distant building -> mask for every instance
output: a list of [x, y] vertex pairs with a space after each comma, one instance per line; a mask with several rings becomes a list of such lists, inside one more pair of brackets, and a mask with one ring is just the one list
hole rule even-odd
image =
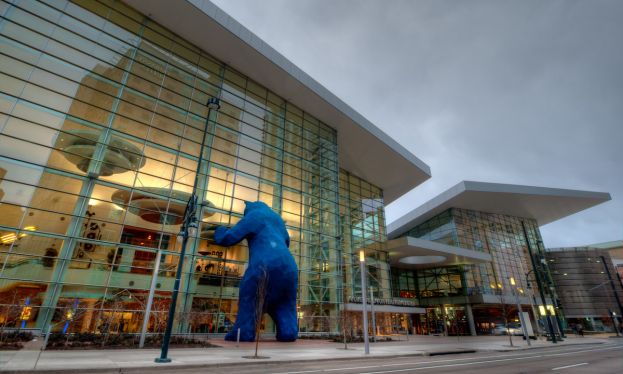
[[[388, 249], [392, 267], [394, 296], [417, 299], [421, 307], [426, 307], [427, 314], [415, 316], [414, 325], [425, 333], [489, 334], [495, 326], [508, 320], [517, 321], [517, 296], [524, 312], [530, 312], [533, 322], [540, 318], [538, 310], [557, 310], [560, 327], [565, 327], [563, 314], [556, 308], [557, 296], [552, 284], [552, 277], [544, 257], [545, 248], [542, 242], [539, 226], [555, 221], [610, 199], [609, 194], [583, 191], [466, 181], [458, 184], [399, 219], [388, 226]], [[545, 297], [542, 301], [535, 272], [539, 276]]]
[[611, 258], [613, 264], [619, 276], [619, 281], [620, 279], [623, 285], [623, 240], [613, 241], [588, 245], [591, 246], [589, 247], [603, 249], [607, 250]]
[[593, 246], [558, 248], [549, 248], [545, 253], [562, 308], [570, 326], [582, 323], [585, 330], [604, 331], [613, 331], [613, 316], [620, 325], [623, 312], [623, 289], [620, 276], [615, 268], [616, 258], [616, 242], [611, 242], [614, 246], [614, 252], [609, 249], [608, 243], [598, 244]]

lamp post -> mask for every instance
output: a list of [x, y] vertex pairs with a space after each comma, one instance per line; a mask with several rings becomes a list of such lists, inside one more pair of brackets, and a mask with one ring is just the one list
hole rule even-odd
[[360, 250], [359, 254], [361, 278], [362, 302], [363, 331], [364, 339], [364, 346], [365, 354], [368, 355], [369, 353], [369, 342], [368, 329], [367, 308], [367, 304], [366, 289], [367, 291], [366, 282], [366, 277], [367, 273], [365, 261], [365, 250]]
[[516, 284], [515, 279], [512, 277], [509, 278], [510, 281], [512, 293], [513, 293], [516, 299], [516, 303], [517, 311], [522, 329], [523, 334], [527, 342], [528, 346], [531, 346], [530, 337], [528, 333], [527, 326], [523, 314], [520, 302]]
[[191, 195], [186, 206], [182, 224], [178, 239], [182, 237], [182, 241], [175, 281], [171, 298], [171, 302], [167, 320], [167, 324], [162, 344], [160, 357], [155, 359], [155, 363], [167, 363], [172, 361], [168, 356], [168, 352], [171, 335], [175, 313], [177, 299], [179, 292], [181, 278], [183, 270], [183, 264], [187, 245], [189, 237], [196, 236], [198, 228], [197, 215], [196, 216], [197, 206], [197, 197], [196, 192], [200, 174], [206, 135], [208, 130], [211, 112], [220, 108], [220, 102], [218, 98], [210, 98], [207, 103], [208, 111], [206, 121], [206, 128], [202, 140], [195, 178]]
[[[541, 281], [540, 271], [537, 270], [537, 266], [535, 262], [529, 238], [526, 227], [524, 221], [521, 221], [524, 237], [526, 241], [527, 246], [531, 262], [534, 272], [542, 303], [547, 315], [546, 300], [543, 285]], [[548, 330], [550, 334], [553, 344], [557, 343], [553, 325], [550, 318], [546, 315], [546, 319]]]

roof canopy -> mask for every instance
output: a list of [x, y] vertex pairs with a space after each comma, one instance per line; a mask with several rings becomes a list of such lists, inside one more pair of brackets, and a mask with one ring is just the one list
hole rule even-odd
[[386, 205], [431, 177], [430, 168], [415, 156], [342, 101], [251, 32], [209, 1], [197, 0], [172, 1], [168, 0], [123, 0], [128, 4], [207, 52], [268, 88], [288, 101], [296, 105], [338, 131], [339, 160], [340, 166], [357, 176], [383, 189]]
[[535, 219], [539, 225], [544, 225], [612, 199], [609, 193], [574, 190], [481, 182], [463, 181], [407, 214], [388, 225], [388, 238], [395, 238], [418, 225], [450, 208], [459, 208], [490, 213]]

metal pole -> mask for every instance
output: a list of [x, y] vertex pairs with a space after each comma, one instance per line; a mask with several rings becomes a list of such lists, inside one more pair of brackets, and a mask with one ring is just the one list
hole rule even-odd
[[203, 135], [192, 193], [189, 199], [185, 210], [184, 217], [180, 234], [183, 239], [180, 252], [174, 286], [172, 293], [171, 302], [167, 320], [167, 324], [162, 344], [160, 357], [155, 359], [155, 363], [167, 363], [172, 361], [167, 357], [175, 313], [177, 299], [179, 292], [181, 278], [183, 270], [183, 264], [189, 237], [189, 229], [195, 225], [197, 220], [196, 216], [197, 198], [196, 192], [203, 159], [203, 154], [205, 146], [205, 140], [208, 132], [210, 116], [212, 109], [216, 109], [220, 108], [219, 99], [215, 98], [210, 98], [207, 103], [208, 111], [206, 119], [206, 127]]
[[537, 301], [536, 303], [536, 298], [531, 289], [530, 292], [530, 300], [532, 313], [535, 321], [535, 335], [537, 336], [542, 335], [541, 327], [540, 326], [538, 322], [539, 320], [538, 308], [536, 307]]
[[376, 324], [374, 306], [374, 296], [373, 289], [374, 288], [370, 287], [370, 298], [372, 323], [372, 337], [374, 342], [376, 342]]
[[522, 311], [521, 305], [520, 303], [519, 296], [515, 289], [514, 288], [513, 292], [516, 298], [516, 301], [518, 314], [522, 328], [523, 333], [529, 347], [530, 346], [531, 346], [530, 338]]
[[50, 323], [47, 330], [43, 344], [41, 350], [45, 350], [47, 347], [48, 342], [52, 327], [52, 324]]
[[367, 310], [367, 306], [366, 289], [367, 291], [366, 282], [366, 277], [367, 273], [365, 261], [365, 253], [362, 249], [359, 254], [360, 260], [361, 279], [362, 299], [362, 310], [363, 324], [364, 346], [365, 355], [369, 355], [369, 344], [368, 327]]
[[547, 314], [547, 307], [543, 285], [541, 281], [540, 275], [535, 262], [529, 238], [526, 227], [524, 221], [521, 221], [522, 225], [523, 232], [526, 242], [532, 266], [533, 266], [535, 276], [543, 306], [545, 310], [547, 325], [553, 344], [558, 343], [557, 342], [553, 326], [551, 320]]
[[139, 344], [139, 348], [143, 348], [144, 346], [148, 324], [155, 292], [162, 254], [160, 248], [157, 252], [156, 262], [154, 268], [150, 289], [146, 306], [144, 313], [144, 317], [140, 337]]

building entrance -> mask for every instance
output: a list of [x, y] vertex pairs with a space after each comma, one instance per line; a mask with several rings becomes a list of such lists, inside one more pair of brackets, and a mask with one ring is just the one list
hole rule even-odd
[[469, 335], [469, 330], [464, 306], [452, 306], [444, 305], [441, 306], [426, 308], [426, 314], [420, 316], [416, 329], [418, 334], [441, 335]]

